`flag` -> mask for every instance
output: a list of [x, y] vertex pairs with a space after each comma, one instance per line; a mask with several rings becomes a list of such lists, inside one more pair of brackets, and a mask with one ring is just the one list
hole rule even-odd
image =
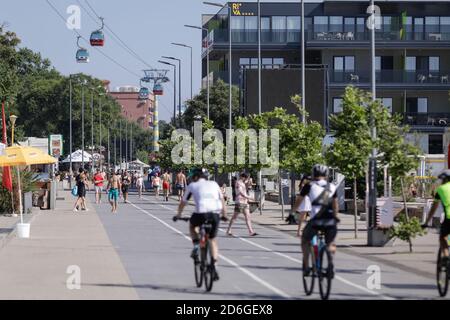
[[[4, 167], [3, 169], [2, 182], [3, 187], [11, 192], [12, 192], [13, 188], [12, 181], [11, 172], [9, 167]], [[2, 140], [5, 145], [7, 145], [7, 139], [6, 120], [4, 104], [5, 104], [3, 101], [2, 106], [2, 130], [3, 136]]]

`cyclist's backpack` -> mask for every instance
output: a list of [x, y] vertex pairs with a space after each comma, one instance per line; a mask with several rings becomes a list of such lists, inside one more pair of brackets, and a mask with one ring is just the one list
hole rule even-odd
[[333, 202], [332, 191], [330, 187], [330, 183], [327, 184], [323, 191], [310, 205], [317, 206], [321, 206], [320, 211], [315, 215], [313, 223], [315, 227], [323, 227], [330, 226], [335, 223], [334, 219]]

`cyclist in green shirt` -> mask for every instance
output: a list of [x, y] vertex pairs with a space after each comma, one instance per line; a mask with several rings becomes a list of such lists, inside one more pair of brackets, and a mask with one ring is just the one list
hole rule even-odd
[[445, 212], [444, 219], [441, 225], [440, 232], [440, 247], [444, 257], [448, 260], [449, 255], [448, 244], [447, 239], [450, 233], [450, 170], [445, 170], [439, 177], [442, 181], [442, 185], [438, 187], [436, 191], [435, 200], [431, 208], [425, 223], [421, 227], [426, 228], [430, 221], [433, 217], [440, 203], [442, 203]]

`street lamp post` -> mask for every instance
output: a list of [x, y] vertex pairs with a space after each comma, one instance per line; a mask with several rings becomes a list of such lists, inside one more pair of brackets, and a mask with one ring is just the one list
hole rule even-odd
[[102, 153], [103, 155], [102, 148], [102, 138], [103, 140], [102, 133], [102, 98], [103, 94], [101, 92], [99, 95], [99, 153], [100, 157], [99, 162], [100, 170], [104, 169], [103, 168], [102, 163]]
[[72, 111], [72, 75], [70, 75], [69, 78], [69, 118], [70, 116], [69, 125], [70, 144], [69, 148], [70, 160], [69, 158], [70, 164], [69, 162], [70, 167], [69, 172], [69, 184], [71, 190], [72, 188], [72, 179], [73, 175], [72, 166], [72, 152], [73, 152], [72, 148], [73, 144], [72, 135], [73, 135], [72, 130], [72, 116], [73, 118]]
[[174, 109], [173, 117], [174, 115], [173, 122], [174, 127], [176, 127], [176, 98], [177, 90], [176, 86], [177, 80], [177, 66], [174, 64], [167, 62], [159, 60], [158, 62], [160, 63], [174, 67], [174, 77], [173, 81], [174, 87]]
[[[377, 199], [376, 186], [377, 164], [376, 162], [377, 152], [376, 146], [372, 150], [371, 156], [369, 162], [369, 171], [368, 178], [369, 190], [368, 209], [369, 213], [368, 226], [368, 245], [373, 246], [377, 244], [378, 240], [376, 226], [376, 205]], [[374, 3], [374, 0], [371, 0], [370, 5], [371, 16], [369, 17], [370, 21], [369, 25], [371, 34], [371, 79], [372, 101], [376, 102], [376, 84], [375, 41], [376, 15]], [[370, 115], [371, 137], [374, 142], [377, 138], [377, 132], [373, 112], [372, 110]]]
[[84, 88], [87, 82], [85, 79], [82, 83], [82, 110], [81, 114], [82, 128], [82, 167], [84, 171], [85, 164], [84, 160], [85, 150], [85, 130], [84, 117], [85, 105]]
[[[13, 115], [10, 116], [11, 130], [11, 146], [15, 145], [14, 144], [14, 135], [15, 125], [17, 118], [17, 116]], [[13, 217], [16, 217], [14, 202], [14, 190], [12, 190], [11, 195], [12, 208], [13, 212]], [[19, 201], [21, 197], [20, 192], [20, 185], [18, 189], [19, 195]], [[19, 205], [19, 210], [21, 210], [21, 205]], [[17, 171], [18, 173], [18, 168]]]
[[181, 59], [176, 58], [174, 57], [170, 57], [164, 56], [161, 58], [177, 61], [179, 65], [178, 73], [179, 71], [179, 77], [178, 82], [179, 86], [178, 90], [179, 98], [178, 114], [179, 120], [179, 124], [180, 128], [182, 124], [181, 121], [181, 116], [182, 98], [182, 83], [181, 64]]
[[193, 98], [193, 50], [192, 46], [186, 45], [187, 44], [176, 43], [172, 43], [172, 45], [179, 46], [187, 48], [191, 49], [190, 50], [190, 58], [191, 62], [190, 65], [191, 81], [190, 85], [191, 93], [191, 101]]
[[304, 125], [305, 124], [306, 124], [306, 90], [306, 84], [305, 61], [305, 45], [306, 41], [305, 36], [305, 13], [304, 0], [302, 0], [301, 3], [301, 79], [302, 83], [301, 94], [301, 101], [303, 109], [302, 120]]
[[[207, 35], [207, 118], [209, 121], [210, 117], [210, 84], [209, 80], [210, 66], [210, 55], [209, 40]], [[209, 31], [207, 28], [189, 25], [185, 25], [185, 27], [202, 30], [207, 32], [208, 35]]]
[[93, 92], [91, 92], [91, 158], [92, 156], [91, 160], [92, 166], [91, 171], [93, 174], [95, 165], [94, 152], [94, 111], [94, 101]]
[[[204, 4], [217, 7], [223, 8], [227, 8], [228, 10], [228, 26], [229, 32], [228, 36], [229, 38], [229, 57], [228, 61], [229, 81], [229, 128], [231, 131], [232, 127], [232, 30], [231, 26], [232, 10], [231, 6], [228, 3], [224, 5], [219, 3], [209, 2], [203, 2]], [[232, 179], [231, 174], [229, 174], [229, 184], [231, 187]], [[208, 42], [208, 53], [209, 51], [209, 40]], [[208, 75], [208, 82], [209, 80], [209, 73]]]

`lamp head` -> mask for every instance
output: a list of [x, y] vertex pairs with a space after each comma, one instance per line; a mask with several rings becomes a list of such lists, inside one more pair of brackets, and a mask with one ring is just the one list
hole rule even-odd
[[11, 115], [9, 118], [12, 125], [15, 125], [16, 121], [18, 117], [14, 115]]

